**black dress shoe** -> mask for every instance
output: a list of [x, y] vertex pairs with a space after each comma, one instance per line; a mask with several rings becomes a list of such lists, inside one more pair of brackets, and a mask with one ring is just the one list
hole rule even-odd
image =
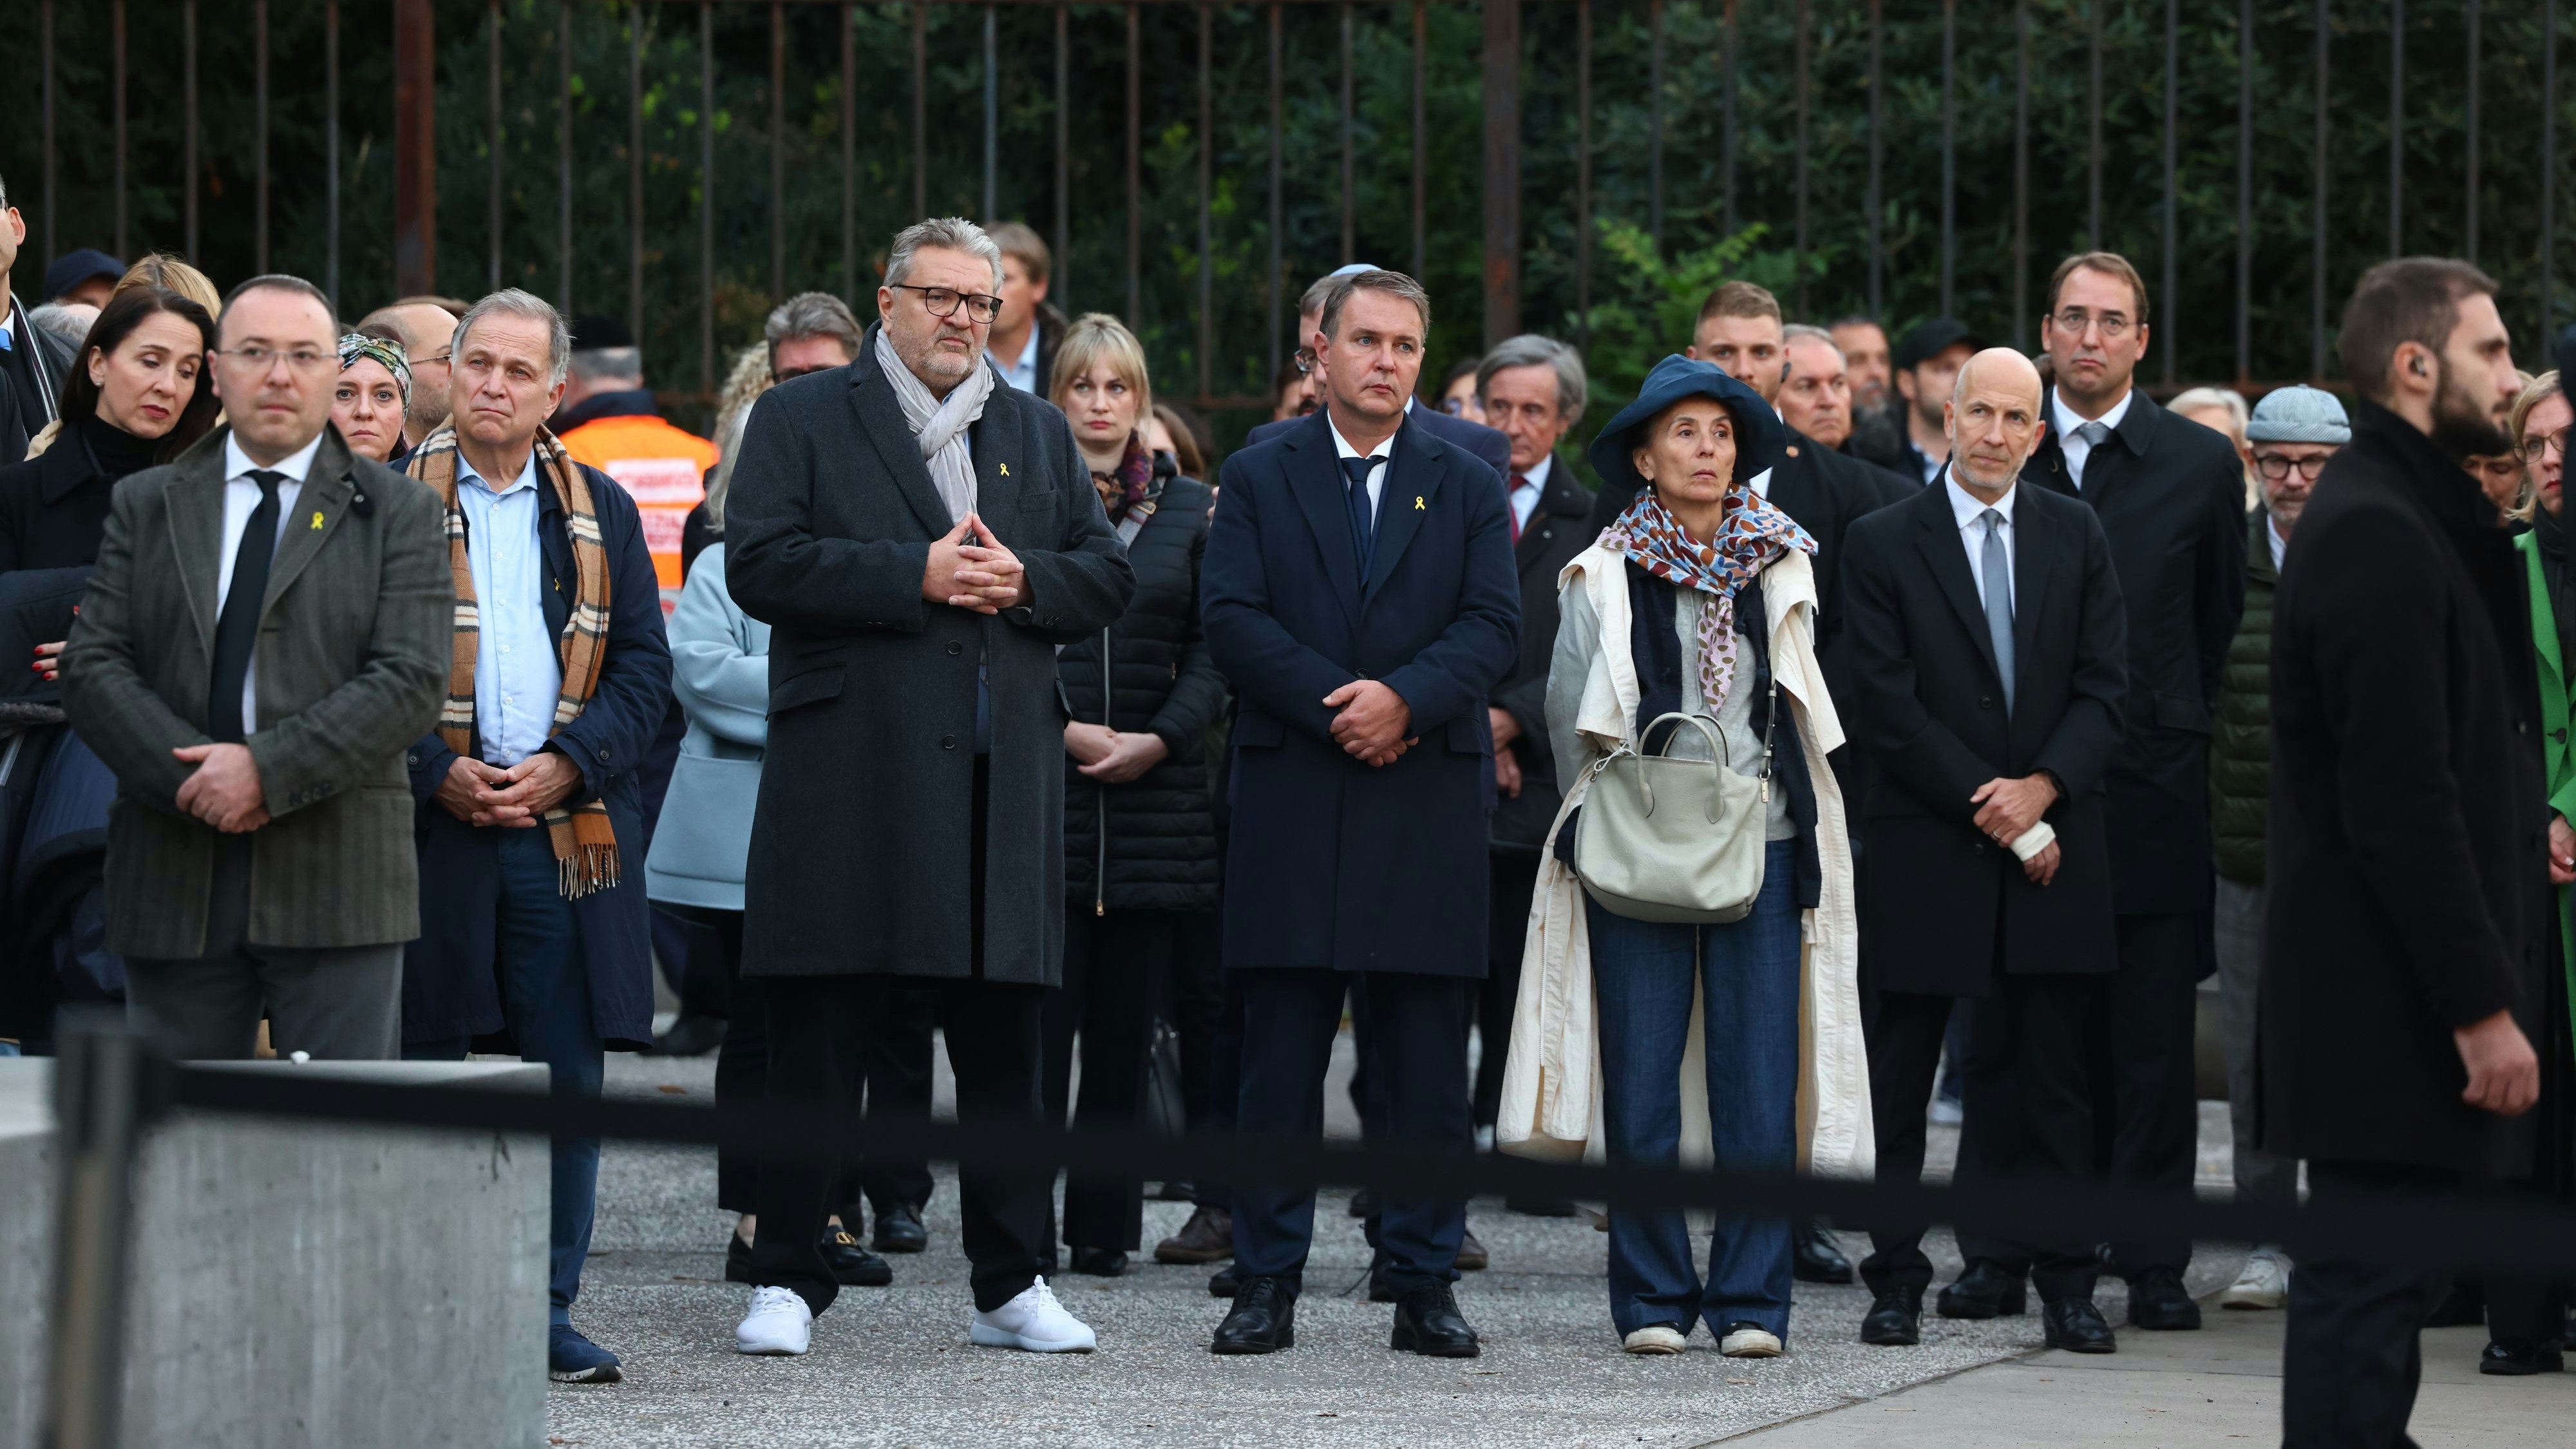
[[752, 1245], [737, 1232], [728, 1234], [728, 1245], [724, 1281], [749, 1284], [755, 1283], [752, 1270]]
[[1160, 1184], [1155, 1200], [1170, 1202], [1188, 1202], [1195, 1200], [1195, 1190], [1192, 1184], [1181, 1181], [1165, 1181]]
[[1578, 1205], [1571, 1200], [1507, 1197], [1505, 1205], [1508, 1211], [1521, 1215], [1546, 1218], [1571, 1218], [1578, 1215]]
[[1374, 1214], [1375, 1210], [1373, 1195], [1370, 1189], [1363, 1188], [1355, 1192], [1348, 1205], [1348, 1216], [1357, 1219], [1364, 1219]]
[[1088, 1276], [1105, 1277], [1117, 1277], [1126, 1272], [1130, 1258], [1126, 1252], [1114, 1249], [1077, 1247], [1072, 1250], [1072, 1265], [1075, 1272]]
[[1459, 1311], [1448, 1284], [1430, 1284], [1406, 1292], [1396, 1306], [1390, 1344], [1391, 1349], [1444, 1358], [1470, 1358], [1481, 1353], [1476, 1335]]
[[698, 1015], [683, 1015], [676, 1018], [669, 1030], [656, 1037], [643, 1055], [679, 1057], [701, 1056], [718, 1048], [724, 1039], [727, 1023], [723, 1018]]
[[927, 1236], [919, 1207], [908, 1203], [897, 1203], [878, 1211], [873, 1237], [873, 1249], [880, 1253], [916, 1253], [926, 1250]]
[[1208, 1285], [1211, 1296], [1223, 1299], [1233, 1299], [1237, 1294], [1240, 1286], [1234, 1265], [1230, 1262], [1211, 1275]]
[[1825, 1284], [1849, 1284], [1855, 1281], [1855, 1272], [1851, 1262], [1821, 1225], [1810, 1221], [1797, 1224], [1793, 1230], [1795, 1281]]
[[892, 1283], [891, 1266], [885, 1259], [870, 1251], [844, 1227], [827, 1225], [821, 1240], [822, 1253], [835, 1281], [844, 1286], [865, 1287], [882, 1287]]
[[1883, 1346], [1912, 1346], [1920, 1343], [1921, 1289], [1901, 1288], [1874, 1296], [1872, 1305], [1861, 1326], [1860, 1339], [1865, 1344]]
[[2554, 1340], [2509, 1341], [2492, 1341], [2487, 1344], [2480, 1358], [2479, 1372], [2486, 1375], [2522, 1376], [2564, 1372], [2564, 1355], [2560, 1343]]
[[1988, 1258], [1971, 1260], [1958, 1279], [1941, 1290], [1935, 1303], [1938, 1316], [1951, 1319], [1982, 1320], [2003, 1316], [2019, 1316], [2027, 1311], [2026, 1281], [2022, 1275], [2011, 1274]]
[[1211, 1349], [1215, 1354], [1266, 1354], [1293, 1346], [1294, 1295], [1280, 1278], [1265, 1276], [1245, 1280], [1235, 1297], [1233, 1306], [1214, 1334]]
[[1489, 1266], [1490, 1257], [1486, 1248], [1470, 1229], [1462, 1229], [1462, 1241], [1453, 1265], [1460, 1271], [1483, 1271]]
[[2114, 1333], [2090, 1299], [2067, 1298], [2046, 1304], [2043, 1313], [2044, 1336], [2048, 1347], [2079, 1353], [2106, 1354], [2116, 1352], [2117, 1346]]
[[2130, 1326], [2157, 1331], [2196, 1330], [2202, 1327], [2201, 1309], [2184, 1288], [2179, 1271], [2169, 1268], [2150, 1268], [2130, 1281], [2127, 1320]]
[[1197, 1208], [1178, 1233], [1159, 1242], [1154, 1251], [1156, 1261], [1168, 1264], [1201, 1264], [1224, 1261], [1233, 1255], [1231, 1215], [1227, 1209], [1202, 1205]]

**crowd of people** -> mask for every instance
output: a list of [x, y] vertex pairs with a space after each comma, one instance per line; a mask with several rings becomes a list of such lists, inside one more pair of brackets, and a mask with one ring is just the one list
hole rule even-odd
[[[2563, 1198], [2576, 1185], [2566, 885], [2576, 880], [2567, 632], [2576, 622], [2559, 497], [2572, 410], [2556, 373], [2518, 374], [2489, 279], [2463, 262], [2400, 258], [2360, 280], [2340, 334], [2352, 402], [2312, 387], [2148, 397], [2149, 294], [2118, 254], [2071, 255], [2051, 277], [2034, 355], [1935, 317], [1893, 340], [1875, 319], [1793, 322], [1763, 287], [1731, 280], [1596, 433], [1583, 358], [1557, 338], [1515, 336], [1430, 379], [1431, 301], [1400, 272], [1345, 266], [1307, 291], [1269, 421], [1209, 474], [1206, 424], [1154, 394], [1144, 346], [1116, 316], [1056, 312], [1036, 232], [944, 217], [893, 238], [869, 324], [828, 293], [787, 298], [730, 372], [708, 440], [661, 417], [634, 337], [521, 292], [401, 299], [344, 328], [317, 287], [274, 273], [219, 289], [180, 259], [71, 254], [0, 321], [0, 609], [29, 667], [0, 700], [7, 1036], [40, 1051], [61, 1002], [111, 998], [180, 1056], [453, 1060], [482, 1049], [546, 1063], [559, 1093], [598, 1093], [606, 1050], [716, 1051], [718, 1100], [927, 1114], [935, 1038], [953, 1065], [960, 1122], [1189, 1126], [1315, 1137], [1336, 1036], [1354, 1034], [1353, 1103], [1370, 1140], [1912, 1180], [1945, 1060], [1961, 1082], [1960, 1179], [2192, 1191], [2199, 983], [2215, 975], [2241, 1195], [2359, 1201], [2460, 1186]], [[2490, 1373], [2559, 1368], [2567, 1285], [2501, 1277], [2465, 1283], [2263, 1245], [2219, 1302], [2289, 1312], [2289, 1442], [2396, 1443], [2412, 1400], [2415, 1328], [2482, 1302]], [[717, 1169], [744, 1354], [802, 1354], [841, 1288], [882, 1285], [927, 1239], [928, 1164], [726, 1149]], [[1677, 1354], [1703, 1325], [1730, 1357], [1785, 1353], [1798, 1283], [1855, 1276], [1823, 1224], [1720, 1218], [1703, 1260], [1682, 1212], [1607, 1214], [1612, 1331], [1628, 1353]], [[957, 1183], [978, 1344], [1051, 1352], [1096, 1346], [1047, 1280], [1123, 1273], [1144, 1249], [1141, 1182], [978, 1167]], [[2025, 1241], [1966, 1235], [1939, 1316], [2040, 1314], [2052, 1346], [2115, 1352], [2096, 1281], [2123, 1278], [2128, 1328], [2197, 1329], [2187, 1238], [2096, 1241], [2079, 1230]], [[1311, 1184], [1202, 1182], [1160, 1261], [1216, 1265], [1217, 1354], [1289, 1350], [1317, 1208]], [[1489, 1260], [1460, 1201], [1359, 1197], [1394, 1349], [1456, 1358], [1480, 1352], [1455, 1283]], [[551, 1374], [605, 1382], [620, 1362], [571, 1323], [591, 1227], [599, 1144], [566, 1140], [552, 1154]], [[1915, 1345], [1934, 1273], [1921, 1222], [1867, 1222], [1865, 1343]], [[655, 1037], [656, 957], [682, 1008]], [[25, 228], [0, 210], [0, 285]]]

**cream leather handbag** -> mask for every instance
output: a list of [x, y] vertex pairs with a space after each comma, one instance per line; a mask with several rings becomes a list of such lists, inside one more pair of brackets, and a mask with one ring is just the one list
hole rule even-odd
[[1712, 760], [1643, 754], [1625, 744], [1592, 766], [1589, 790], [1571, 822], [1573, 867], [1587, 894], [1602, 908], [1631, 919], [1663, 923], [1728, 924], [1748, 915], [1764, 883], [1766, 818], [1772, 780], [1771, 726], [1779, 709], [1775, 684], [1764, 729], [1762, 773], [1744, 776], [1731, 769], [1722, 733], [1707, 716], [1667, 712], [1648, 725], [1640, 740], [1668, 721], [1695, 727], [1710, 741]]

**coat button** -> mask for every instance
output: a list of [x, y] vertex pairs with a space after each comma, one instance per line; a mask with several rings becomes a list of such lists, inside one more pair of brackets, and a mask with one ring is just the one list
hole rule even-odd
[[950, 641], [946, 647], [946, 653], [953, 657], [962, 655], [962, 644], [957, 641]]
[[1994, 707], [1994, 699], [1990, 696], [1982, 696], [1980, 699], [1980, 705], [1981, 709], [1990, 709]]
[[943, 750], [953, 750], [957, 748], [957, 738], [952, 735], [943, 735], [940, 740], [940, 745]]

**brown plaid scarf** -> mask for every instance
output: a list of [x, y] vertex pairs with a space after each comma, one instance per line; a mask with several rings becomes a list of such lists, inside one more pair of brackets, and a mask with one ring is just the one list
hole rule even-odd
[[[575, 564], [576, 598], [561, 640], [561, 685], [549, 734], [578, 718], [596, 690], [607, 645], [610, 616], [610, 571], [587, 480], [552, 433], [541, 429], [535, 437], [534, 454], [543, 486], [551, 486], [564, 512]], [[406, 463], [410, 476], [434, 488], [443, 502], [456, 602], [450, 681], [436, 732], [459, 755], [471, 753], [476, 715], [474, 692], [480, 618], [468, 553], [466, 519], [457, 499], [456, 438], [452, 427], [441, 427], [424, 440]], [[543, 817], [560, 870], [560, 889], [568, 899], [619, 884], [620, 862], [612, 826], [603, 804], [596, 797], [583, 804], [550, 808]]]

